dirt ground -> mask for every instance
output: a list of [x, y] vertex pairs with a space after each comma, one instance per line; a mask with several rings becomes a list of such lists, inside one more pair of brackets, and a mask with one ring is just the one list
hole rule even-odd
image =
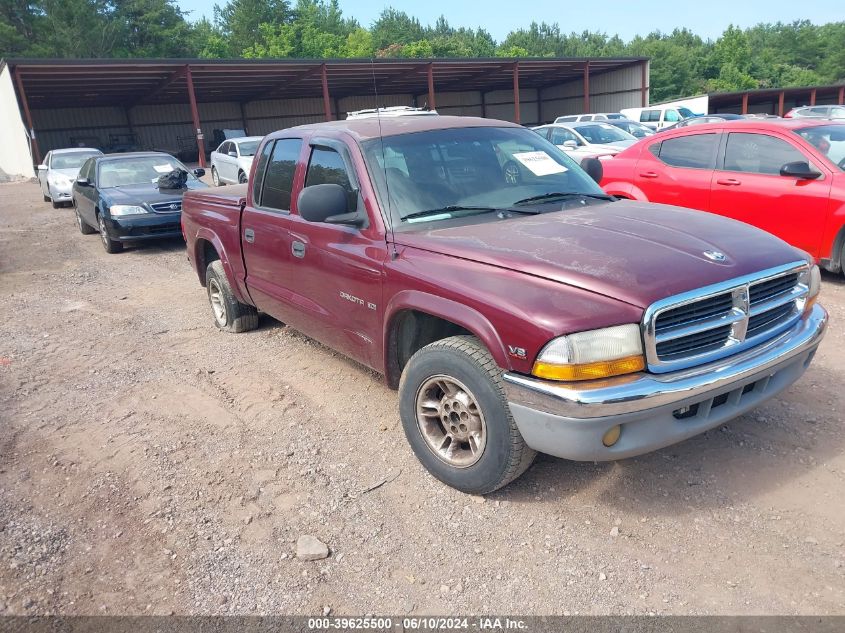
[[[573, 463], [541, 456], [525, 477], [483, 500], [444, 487], [422, 469], [406, 443], [397, 414], [397, 397], [377, 376], [266, 316], [257, 331], [236, 336], [215, 330], [205, 294], [188, 265], [181, 240], [106, 255], [97, 235], [81, 236], [68, 209], [53, 210], [33, 184], [0, 184], [0, 614], [320, 614], [329, 608], [332, 614], [845, 614], [845, 388], [845, 281], [829, 274], [824, 277], [822, 303], [831, 311], [832, 327], [806, 377], [779, 398], [717, 430], [648, 456], [610, 464]], [[325, 541], [332, 553], [325, 561], [301, 562], [295, 556], [296, 540], [307, 533]]]

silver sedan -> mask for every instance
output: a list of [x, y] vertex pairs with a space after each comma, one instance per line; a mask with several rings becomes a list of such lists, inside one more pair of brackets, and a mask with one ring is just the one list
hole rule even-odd
[[49, 151], [43, 163], [37, 167], [39, 182], [45, 202], [52, 202], [53, 208], [58, 208], [64, 204], [72, 204], [71, 189], [80, 169], [87, 159], [93, 156], [103, 155], [101, 151], [91, 148], [69, 148]]

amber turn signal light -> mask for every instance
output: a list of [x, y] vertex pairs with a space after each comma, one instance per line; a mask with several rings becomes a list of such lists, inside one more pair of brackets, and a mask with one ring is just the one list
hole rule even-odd
[[583, 364], [575, 364], [559, 365], [537, 361], [534, 365], [532, 372], [535, 377], [558, 381], [578, 381], [598, 379], [641, 371], [646, 368], [643, 356], [631, 356], [608, 361], [602, 361]]

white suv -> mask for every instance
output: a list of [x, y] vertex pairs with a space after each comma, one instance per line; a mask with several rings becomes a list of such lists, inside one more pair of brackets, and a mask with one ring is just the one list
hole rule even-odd
[[569, 115], [558, 117], [555, 119], [554, 123], [564, 123], [587, 122], [594, 121], [621, 120], [627, 119], [627, 117], [619, 113], [594, 113], [592, 114], [587, 114]]

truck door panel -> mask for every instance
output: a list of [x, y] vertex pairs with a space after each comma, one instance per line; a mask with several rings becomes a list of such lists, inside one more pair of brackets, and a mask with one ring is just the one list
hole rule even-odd
[[[310, 318], [303, 331], [333, 348], [371, 367], [380, 359], [382, 305], [381, 300], [383, 263], [388, 252], [384, 239], [374, 239], [371, 230], [333, 224], [308, 222], [294, 212], [290, 217], [291, 250], [289, 282], [298, 304], [306, 309]], [[313, 141], [304, 186], [333, 182], [347, 189], [350, 209], [365, 208], [359, 193], [358, 179], [347, 151], [337, 140], [330, 147]]]
[[291, 192], [296, 174], [297, 159], [302, 147], [302, 139], [280, 139], [264, 146], [257, 166], [252, 199], [253, 205], [244, 207], [240, 224], [242, 250], [246, 271], [246, 284], [253, 302], [261, 310], [288, 324], [296, 320], [295, 305], [285, 280], [291, 255], [290, 220]]

